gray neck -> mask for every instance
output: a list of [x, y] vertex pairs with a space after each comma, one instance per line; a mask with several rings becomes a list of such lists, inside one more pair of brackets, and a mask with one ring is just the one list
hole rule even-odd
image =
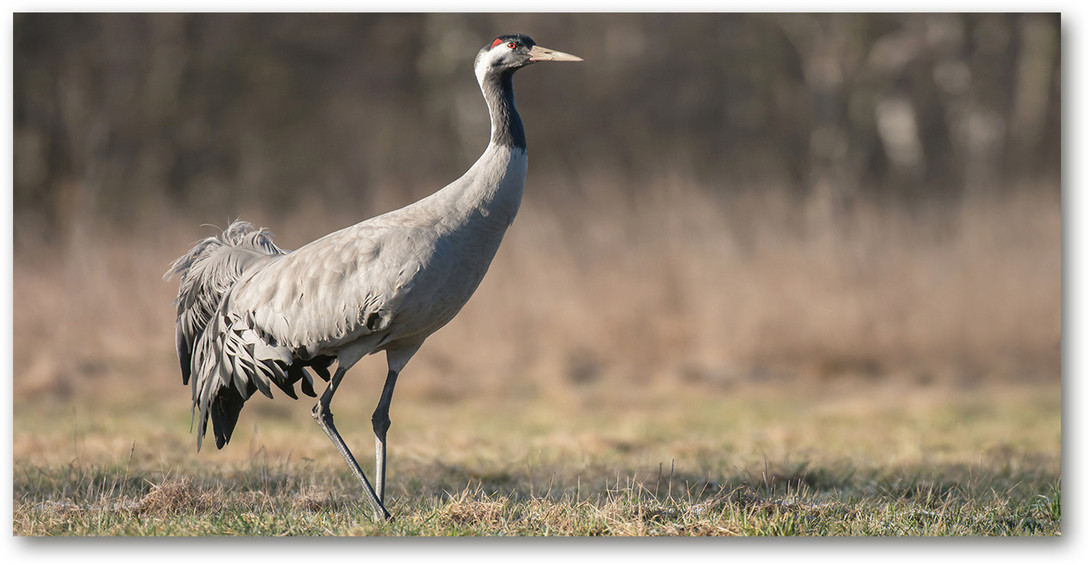
[[485, 74], [479, 82], [490, 113], [491, 123], [491, 144], [507, 146], [526, 150], [526, 140], [522, 122], [514, 104], [514, 93], [512, 83], [513, 70], [507, 71], [492, 72]]

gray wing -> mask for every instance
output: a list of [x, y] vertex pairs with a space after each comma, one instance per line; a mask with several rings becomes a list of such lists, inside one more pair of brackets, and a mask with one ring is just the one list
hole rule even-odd
[[329, 360], [339, 346], [373, 335], [376, 345], [389, 327], [398, 301], [423, 265], [412, 257], [419, 257], [410, 229], [373, 220], [334, 233], [287, 254], [278, 255], [248, 269], [229, 288], [218, 303], [193, 349], [193, 403], [199, 410], [197, 435], [199, 449], [209, 415], [212, 419], [218, 448], [228, 441], [244, 401], [257, 391], [271, 398], [271, 385], [275, 385], [294, 397], [291, 386], [302, 377], [304, 391], [313, 387], [312, 376], [301, 367]]
[[268, 265], [244, 280], [231, 292], [235, 312], [253, 315], [254, 326], [277, 343], [298, 352], [303, 357], [313, 356], [371, 334], [383, 332], [389, 328], [402, 300], [425, 265], [425, 258], [432, 254], [422, 246], [432, 244], [432, 238], [415, 236], [416, 230], [409, 227], [370, 221], [336, 232], [303, 247], [283, 259]]
[[276, 257], [288, 253], [273, 244], [271, 234], [263, 229], [257, 229], [247, 222], [235, 221], [219, 236], [209, 237], [199, 242], [187, 253], [175, 261], [163, 278], [179, 277], [179, 289], [175, 304], [177, 308], [176, 333], [176, 345], [184, 384], [188, 384], [192, 369], [192, 355], [195, 342], [201, 335], [226, 294], [243, 275]]

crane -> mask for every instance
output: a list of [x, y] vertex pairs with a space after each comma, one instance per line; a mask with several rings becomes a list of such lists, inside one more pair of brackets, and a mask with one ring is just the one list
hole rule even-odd
[[[178, 277], [176, 345], [184, 385], [191, 385], [199, 452], [210, 417], [217, 449], [228, 444], [245, 401], [258, 391], [271, 399], [273, 385], [296, 400], [295, 383], [309, 397], [316, 397], [312, 372], [328, 383], [311, 413], [361, 483], [376, 520], [392, 518], [385, 506], [386, 448], [390, 404], [399, 373], [430, 335], [454, 318], [479, 285], [520, 205], [527, 169], [526, 141], [523, 125], [514, 105], [512, 74], [525, 66], [542, 61], [582, 61], [579, 57], [541, 47], [524, 34], [499, 35], [476, 55], [474, 69], [491, 117], [491, 140], [480, 157], [460, 178], [417, 202], [332, 233], [290, 252], [275, 246], [270, 233], [239, 219], [217, 236], [205, 238], [172, 264], [165, 277]], [[330, 404], [346, 372], [362, 357], [385, 351], [388, 371], [372, 421], [375, 444], [375, 484], [373, 488], [334, 425]]]

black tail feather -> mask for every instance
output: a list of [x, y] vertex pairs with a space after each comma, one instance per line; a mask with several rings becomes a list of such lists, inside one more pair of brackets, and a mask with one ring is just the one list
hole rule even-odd
[[[247, 397], [251, 396], [258, 388], [249, 380], [247, 393], [244, 398], [232, 384], [219, 388], [198, 430], [198, 451], [205, 432], [208, 418], [210, 417], [217, 449], [222, 449], [230, 440]], [[318, 356], [306, 361], [299, 361], [284, 368], [285, 379], [273, 378], [269, 379], [282, 391], [294, 399], [299, 399], [294, 389], [294, 384], [299, 383], [303, 393], [311, 397], [317, 397], [312, 384], [313, 379], [306, 371], [309, 367], [327, 382], [331, 377], [328, 368], [336, 358], [329, 356]]]
[[308, 363], [323, 380], [327, 382], [332, 378], [328, 368], [335, 359], [335, 357], [323, 355], [319, 355], [311, 359]]
[[229, 442], [238, 420], [240, 412], [246, 400], [230, 385], [221, 389], [212, 405], [210, 411], [217, 449], [221, 449]]
[[191, 374], [191, 364], [192, 352], [190, 344], [188, 343], [182, 329], [180, 324], [176, 326], [175, 337], [176, 350], [180, 364], [183, 380], [183, 385], [188, 385]]
[[273, 380], [276, 385], [286, 394], [293, 399], [299, 399], [294, 389], [294, 383], [301, 381], [306, 382], [305, 368], [296, 364], [287, 367], [285, 371], [287, 378], [285, 381]]

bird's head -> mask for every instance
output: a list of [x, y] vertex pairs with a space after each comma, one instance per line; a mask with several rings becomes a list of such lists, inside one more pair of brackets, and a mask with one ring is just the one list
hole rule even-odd
[[478, 54], [475, 61], [475, 67], [477, 75], [482, 78], [485, 74], [496, 72], [500, 73], [511, 72], [536, 62], [549, 61], [583, 61], [580, 57], [538, 46], [530, 37], [520, 34], [511, 34], [497, 37], [489, 45], [484, 47]]

